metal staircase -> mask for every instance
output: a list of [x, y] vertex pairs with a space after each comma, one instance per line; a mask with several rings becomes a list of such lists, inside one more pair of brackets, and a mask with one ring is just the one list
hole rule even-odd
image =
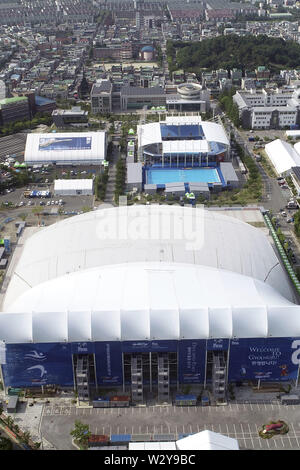
[[77, 356], [77, 361], [75, 367], [76, 380], [78, 397], [79, 402], [84, 400], [85, 402], [90, 400], [89, 379], [89, 367], [88, 356]]
[[131, 357], [131, 389], [132, 401], [134, 402], [138, 402], [143, 401], [143, 371], [142, 356], [140, 355], [135, 355]]
[[217, 404], [223, 404], [227, 402], [226, 399], [226, 361], [225, 356], [223, 352], [219, 352], [213, 355], [212, 381], [212, 388], [213, 396]]
[[169, 359], [168, 354], [158, 354], [158, 399], [161, 400], [168, 400], [169, 398], [169, 382], [170, 378], [169, 363]]

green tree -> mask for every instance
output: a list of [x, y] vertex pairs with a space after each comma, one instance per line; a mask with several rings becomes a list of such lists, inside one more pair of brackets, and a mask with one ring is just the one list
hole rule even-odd
[[297, 237], [300, 237], [300, 210], [298, 210], [295, 215], [294, 218], [294, 227], [295, 233]]
[[7, 438], [3, 437], [0, 437], [0, 450], [11, 450], [13, 449], [13, 445], [11, 441]]
[[13, 427], [14, 421], [12, 417], [11, 416], [7, 416], [6, 421], [8, 427], [11, 428]]
[[91, 432], [89, 430], [89, 425], [83, 423], [76, 419], [74, 428], [70, 433], [70, 434], [79, 445], [84, 448], [87, 448], [88, 442], [89, 437], [91, 436]]
[[26, 444], [28, 444], [31, 437], [30, 433], [28, 431], [24, 431], [26, 432], [23, 432], [23, 434], [21, 438], [21, 441]]

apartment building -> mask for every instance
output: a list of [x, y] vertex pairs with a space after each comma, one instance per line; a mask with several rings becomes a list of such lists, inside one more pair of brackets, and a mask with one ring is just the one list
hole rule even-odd
[[102, 79], [93, 84], [91, 92], [91, 109], [93, 114], [102, 113], [107, 113], [112, 111], [112, 89], [113, 87], [111, 81], [109, 80]]
[[30, 120], [30, 112], [28, 98], [24, 96], [20, 97], [7, 98], [0, 100], [0, 125], [4, 125], [8, 124], [12, 122], [23, 120]]
[[300, 106], [300, 90], [287, 89], [263, 90], [251, 90], [247, 91], [237, 91], [233, 98], [239, 109], [239, 114], [243, 128], [260, 129], [266, 129], [270, 128], [277, 129], [288, 127], [299, 123], [300, 116], [299, 112]]

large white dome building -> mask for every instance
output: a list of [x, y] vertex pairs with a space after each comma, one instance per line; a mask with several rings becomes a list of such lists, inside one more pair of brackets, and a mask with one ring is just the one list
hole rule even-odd
[[[234, 218], [198, 208], [156, 205], [113, 208], [94, 211], [70, 218], [40, 230], [27, 240], [7, 290], [0, 319], [0, 340], [5, 341], [7, 362], [2, 368], [5, 386], [27, 386], [50, 384], [74, 386], [78, 364], [83, 357], [89, 365], [90, 374], [87, 379], [91, 387], [116, 386], [131, 389], [133, 399], [140, 399], [148, 389], [162, 395], [184, 384], [213, 384], [215, 364], [223, 364], [224, 380], [230, 382], [249, 380], [297, 380], [299, 366], [298, 351], [300, 344], [300, 307], [296, 304], [286, 275], [268, 239], [262, 231]], [[163, 387], [159, 380], [162, 370], [166, 371]], [[140, 374], [139, 386], [134, 386], [136, 374]]]

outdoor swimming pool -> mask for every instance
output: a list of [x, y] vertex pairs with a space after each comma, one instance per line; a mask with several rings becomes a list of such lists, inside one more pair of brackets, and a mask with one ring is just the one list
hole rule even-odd
[[163, 184], [177, 182], [185, 182], [183, 183], [197, 182], [216, 183], [221, 181], [218, 172], [215, 168], [194, 168], [190, 169], [170, 168], [169, 169], [163, 168], [150, 168], [147, 170], [147, 184]]

